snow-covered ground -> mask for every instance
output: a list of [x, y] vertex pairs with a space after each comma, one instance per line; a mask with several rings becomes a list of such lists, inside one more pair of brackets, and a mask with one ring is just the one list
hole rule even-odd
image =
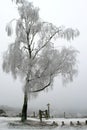
[[[87, 125], [85, 125], [85, 120], [86, 122], [87, 118], [69, 119], [59, 118], [55, 118], [47, 120], [43, 120], [46, 121], [48, 123], [52, 123], [54, 121], [58, 123], [58, 126], [54, 127], [56, 126], [47, 126], [41, 127], [43, 126], [38, 127], [30, 126], [32, 127], [28, 126], [22, 126], [24, 125], [20, 126], [10, 126], [9, 123], [12, 122], [16, 121], [20, 121], [20, 118], [12, 118], [8, 117], [10, 118], [6, 117], [0, 117], [0, 130], [39, 130], [43, 129], [44, 130], [51, 130], [49, 129], [54, 130], [87, 130]], [[36, 121], [40, 121], [38, 119], [28, 118], [31, 120]], [[75, 126], [70, 126], [70, 121], [72, 121], [74, 125]], [[64, 121], [65, 125], [63, 126], [61, 126], [62, 122], [63, 121]], [[82, 124], [81, 125], [77, 125], [77, 121], [78, 121]]]

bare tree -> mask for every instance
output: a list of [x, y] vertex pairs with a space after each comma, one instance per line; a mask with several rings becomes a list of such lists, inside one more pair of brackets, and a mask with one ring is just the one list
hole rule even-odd
[[[79, 35], [79, 31], [77, 29], [75, 30], [71, 28], [59, 27], [57, 27], [51, 23], [45, 22], [39, 17], [39, 9], [33, 6], [33, 4], [24, 0], [18, 0], [17, 3], [18, 10], [19, 14], [19, 19], [16, 20], [16, 24], [15, 33], [16, 37], [14, 43], [9, 44], [8, 50], [4, 53], [3, 60], [3, 69], [6, 73], [11, 72], [14, 78], [17, 78], [17, 76], [21, 77], [24, 82], [25, 82], [24, 89], [24, 102], [22, 110], [22, 121], [25, 121], [27, 118], [27, 111], [28, 95], [39, 92], [53, 85], [53, 81], [56, 76], [60, 75], [63, 77], [64, 81], [72, 81], [74, 76], [77, 72], [76, 61], [77, 50], [76, 50], [71, 47], [68, 48], [64, 47], [62, 49], [58, 50], [55, 46], [55, 40], [58, 38], [64, 38], [68, 40], [72, 40], [73, 39]], [[11, 25], [13, 20], [7, 24], [6, 29], [8, 36], [11, 36], [13, 31]]]

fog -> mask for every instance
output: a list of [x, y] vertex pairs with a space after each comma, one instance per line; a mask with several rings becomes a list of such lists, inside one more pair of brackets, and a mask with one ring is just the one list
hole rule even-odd
[[[33, 0], [33, 2], [35, 6], [39, 6], [40, 10], [40, 17], [44, 20], [50, 22], [51, 22], [57, 26], [63, 25], [67, 27], [78, 28], [80, 32], [80, 36], [73, 41], [69, 43], [65, 40], [60, 40], [60, 39], [56, 42], [62, 43], [60, 44], [70, 44], [76, 48], [80, 52], [78, 55], [78, 68], [79, 72], [77, 77], [75, 77], [73, 82], [68, 84], [64, 87], [61, 80], [59, 77], [56, 77], [54, 81], [53, 88], [51, 89], [47, 92], [41, 92], [37, 98], [30, 100], [28, 104], [30, 108], [35, 107], [39, 108], [47, 105], [47, 103], [50, 103], [52, 108], [56, 107], [60, 110], [64, 110], [69, 109], [78, 110], [78, 111], [87, 109], [87, 100], [86, 102], [87, 96], [87, 63], [86, 59], [87, 55], [87, 18], [86, 14], [87, 10], [87, 0], [52, 0], [54, 1], [48, 0]], [[6, 37], [5, 27], [8, 22], [13, 18], [17, 17], [17, 13], [16, 8], [13, 3], [9, 0], [2, 0], [0, 4], [0, 105], [6, 105], [16, 107], [21, 107], [23, 102], [23, 92], [22, 90], [23, 86], [23, 82], [19, 80], [20, 79], [14, 80], [11, 75], [12, 74], [5, 74], [2, 70], [2, 59], [3, 53], [7, 48], [9, 43], [13, 40], [14, 40], [14, 37], [10, 38]]]

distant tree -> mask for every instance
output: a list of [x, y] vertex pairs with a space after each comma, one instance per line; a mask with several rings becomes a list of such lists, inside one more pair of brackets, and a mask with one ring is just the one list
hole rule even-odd
[[[25, 84], [24, 87], [24, 102], [22, 110], [22, 116], [21, 120], [24, 121], [27, 119], [27, 111], [28, 95], [39, 92], [53, 85], [53, 81], [56, 76], [60, 75], [63, 77], [64, 81], [72, 81], [74, 76], [77, 72], [76, 61], [77, 50], [76, 50], [71, 47], [68, 48], [64, 47], [61, 49], [55, 48], [55, 40], [58, 38], [63, 38], [68, 40], [72, 40], [73, 39], [79, 35], [79, 31], [77, 29], [75, 30], [71, 28], [57, 27], [51, 23], [45, 22], [39, 18], [39, 9], [33, 6], [33, 4], [24, 0], [23, 1], [17, 0], [18, 4], [17, 4], [19, 15], [19, 19], [16, 20], [16, 24], [15, 33], [16, 37], [14, 43], [9, 44], [8, 50], [4, 53], [3, 60], [3, 70], [7, 73], [11, 72], [14, 78], [21, 77]], [[6, 29], [8, 36], [11, 36], [13, 31], [11, 25], [12, 21], [7, 24]]]

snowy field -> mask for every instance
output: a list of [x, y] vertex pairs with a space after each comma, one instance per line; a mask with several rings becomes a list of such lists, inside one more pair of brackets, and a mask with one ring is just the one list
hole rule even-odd
[[[52, 123], [54, 121], [58, 123], [58, 126], [46, 126], [42, 127], [44, 126], [37, 127], [31, 126], [33, 127], [27, 126], [11, 126], [9, 125], [10, 121], [11, 123], [15, 121], [20, 121], [20, 118], [12, 118], [8, 117], [10, 118], [4, 117], [0, 117], [0, 130], [42, 130], [40, 129], [45, 130], [87, 130], [87, 125], [85, 125], [85, 120], [86, 122], [87, 118], [81, 119], [80, 118], [76, 119], [67, 119], [59, 118], [61, 119], [57, 118], [55, 118], [45, 121], [48, 123]], [[70, 121], [72, 121], [74, 125], [75, 126], [70, 126]], [[78, 125], [75, 123], [77, 123], [78, 120], [81, 124], [82, 125]], [[63, 120], [65, 124], [64, 126], [61, 126]], [[31, 120], [35, 120], [38, 121], [40, 120], [34, 119], [31, 118]]]

